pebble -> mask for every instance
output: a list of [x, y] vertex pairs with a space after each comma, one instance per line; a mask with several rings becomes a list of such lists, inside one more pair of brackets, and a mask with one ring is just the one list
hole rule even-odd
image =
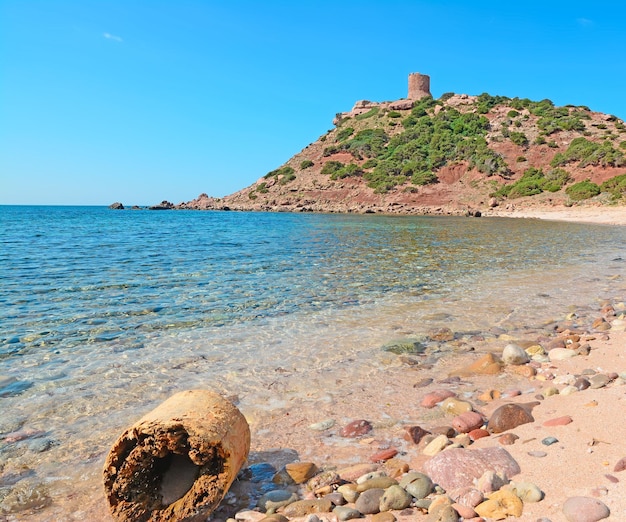
[[505, 346], [502, 353], [502, 359], [505, 364], [510, 365], [521, 365], [525, 364], [529, 361], [529, 357], [525, 350], [520, 346], [512, 343]]
[[360, 477], [377, 470], [378, 466], [374, 464], [364, 463], [351, 466], [338, 470], [337, 473], [342, 480], [346, 482], [354, 482]]
[[403, 488], [399, 485], [392, 485], [386, 489], [380, 501], [379, 511], [401, 510], [406, 508], [412, 503], [412, 496]]
[[333, 513], [335, 513], [340, 521], [345, 521], [362, 517], [362, 514], [356, 509], [345, 506], [338, 506], [333, 509]]
[[586, 389], [590, 387], [590, 381], [583, 377], [578, 377], [580, 378], [577, 378], [573, 385], [579, 391], [585, 390]]
[[525, 503], [534, 503], [543, 500], [544, 494], [539, 487], [532, 483], [528, 482], [511, 482], [508, 487]]
[[541, 451], [535, 450], [537, 451], [532, 451], [528, 452], [528, 455], [534, 457], [541, 458], [547, 456], [547, 453], [543, 451]]
[[550, 361], [560, 361], [568, 359], [574, 357], [578, 355], [576, 351], [565, 348], [553, 348], [548, 352], [548, 356]]
[[309, 428], [316, 431], [324, 431], [331, 428], [335, 425], [335, 420], [331, 419], [328, 419], [309, 425]]
[[468, 433], [469, 436], [472, 441], [475, 441], [481, 438], [489, 437], [490, 435], [489, 431], [485, 429], [482, 428], [478, 428], [473, 430]]
[[293, 517], [304, 516], [313, 513], [323, 513], [330, 512], [332, 507], [331, 501], [327, 499], [309, 499], [305, 500], [299, 500], [290, 504], [285, 507], [283, 512], [286, 517]]
[[458, 522], [459, 516], [456, 510], [450, 505], [445, 505], [427, 517], [426, 522]]
[[500, 373], [503, 364], [492, 354], [488, 353], [470, 365], [457, 370], [452, 374], [459, 376], [484, 375], [494, 375]]
[[351, 483], [342, 485], [337, 488], [337, 492], [339, 492], [348, 503], [354, 503], [358, 498], [360, 494], [356, 489], [356, 485]]
[[623, 471], [626, 469], [626, 457], [622, 458], [616, 463], [616, 464], [613, 470], [614, 472], [618, 472]]
[[442, 434], [437, 436], [430, 442], [426, 446], [423, 450], [423, 454], [428, 456], [432, 456], [436, 455], [441, 452], [444, 448], [450, 444], [448, 437]]
[[456, 417], [452, 420], [452, 426], [457, 432], [462, 433], [468, 433], [479, 428], [483, 425], [484, 420], [481, 414], [473, 411], [467, 411], [462, 413]]
[[565, 387], [560, 391], [560, 395], [567, 396], [571, 395], [579, 391], [578, 388], [573, 385], [570, 385]]
[[342, 428], [340, 432], [340, 436], [347, 438], [355, 438], [364, 435], [368, 433], [372, 430], [372, 426], [370, 422], [366, 420], [355, 420], [350, 423]]
[[572, 497], [566, 500], [562, 507], [562, 511], [568, 522], [595, 522], [608, 517], [610, 514], [610, 510], [605, 504], [595, 498], [580, 497]]
[[424, 464], [424, 470], [431, 480], [446, 490], [473, 486], [474, 480], [479, 478], [487, 471], [493, 471], [507, 477], [512, 477], [520, 473], [520, 467], [510, 454], [502, 447], [492, 447], [476, 449], [448, 449], [433, 457]]
[[424, 429], [419, 426], [411, 426], [406, 428], [406, 433], [404, 438], [409, 441], [415, 443], [413, 444], [417, 444], [427, 435], [431, 433]]
[[360, 494], [355, 503], [355, 508], [364, 515], [373, 514], [380, 512], [380, 502], [385, 490], [381, 488], [372, 488], [374, 489], [369, 489]]
[[382, 450], [370, 456], [369, 460], [373, 462], [383, 462], [392, 458], [399, 452], [394, 448], [390, 448], [388, 449]]
[[559, 394], [559, 392], [558, 388], [554, 387], [549, 387], [543, 390], [543, 395], [546, 397], [557, 395]]
[[533, 422], [534, 418], [527, 409], [517, 404], [506, 404], [496, 409], [492, 414], [486, 428], [493, 433], [502, 433], [523, 424]]
[[421, 406], [430, 409], [435, 407], [439, 403], [450, 397], [454, 397], [456, 394], [449, 390], [436, 390], [425, 395], [421, 402]]
[[516, 442], [515, 441], [519, 439], [519, 436], [518, 436], [513, 433], [506, 433], [504, 434], [498, 438], [499, 443], [503, 445], [512, 445]]
[[291, 491], [278, 489], [270, 491], [261, 496], [257, 502], [257, 506], [268, 513], [272, 513], [281, 507], [285, 506], [298, 500], [297, 495]]
[[385, 489], [393, 485], [397, 485], [399, 483], [394, 479], [387, 476], [381, 476], [379, 477], [375, 477], [358, 484], [356, 490], [360, 493], [364, 492], [371, 489]]
[[409, 468], [409, 464], [407, 462], [400, 460], [396, 458], [388, 459], [384, 464], [384, 468], [387, 475], [393, 478], [397, 478], [403, 475], [408, 472]]
[[484, 501], [484, 494], [479, 490], [473, 487], [468, 487], [450, 491], [450, 495], [456, 503], [466, 506], [472, 507], [472, 508]]
[[558, 442], [558, 439], [554, 437], [550, 436], [543, 439], [541, 442], [544, 445], [549, 446], [553, 444]]
[[499, 399], [501, 396], [501, 392], [497, 390], [488, 390], [478, 395], [478, 399], [485, 402], [490, 402], [494, 400]]
[[574, 421], [573, 420], [570, 416], [563, 416], [561, 417], [560, 417], [548, 420], [543, 423], [543, 426], [548, 427], [561, 426], [569, 424]]
[[307, 483], [307, 488], [311, 491], [315, 491], [323, 487], [332, 485], [340, 483], [341, 479], [337, 473], [333, 471], [325, 471], [316, 475], [310, 479]]
[[485, 501], [474, 508], [477, 514], [483, 517], [498, 520], [506, 518], [510, 516], [520, 517], [523, 511], [523, 504], [519, 497], [510, 490], [502, 489], [494, 493]]
[[487, 470], [481, 477], [475, 481], [475, 487], [483, 493], [488, 494], [497, 491], [505, 485], [508, 484], [508, 480], [505, 475], [499, 474], [491, 470]]
[[383, 513], [374, 514], [371, 518], [371, 522], [396, 522], [396, 518], [392, 513], [388, 512], [381, 512]]
[[601, 374], [596, 374], [589, 378], [590, 386], [591, 389], [596, 389], [601, 388], [605, 386], [609, 383], [611, 379], [607, 375]]
[[413, 497], [419, 500], [428, 496], [434, 489], [434, 485], [431, 479], [425, 474], [418, 472], [411, 472], [402, 477], [399, 484], [404, 489]]
[[470, 402], [462, 401], [458, 399], [453, 397], [449, 397], [441, 403], [440, 408], [446, 413], [454, 415], [459, 415], [466, 412], [471, 412], [473, 408]]
[[386, 477], [387, 475], [384, 470], [382, 470], [376, 469], [358, 477], [355, 481], [357, 485], [363, 484], [364, 483], [372, 479], [382, 477]]
[[290, 463], [285, 466], [285, 471], [291, 478], [295, 484], [301, 484], [305, 482], [314, 476], [318, 472], [318, 468], [314, 463], [308, 462], [293, 462], [295, 463]]

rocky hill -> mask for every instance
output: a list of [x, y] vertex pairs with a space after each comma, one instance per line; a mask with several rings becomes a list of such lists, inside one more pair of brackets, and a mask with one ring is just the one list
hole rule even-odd
[[275, 170], [266, 174], [250, 186], [224, 198], [216, 199], [203, 194], [193, 201], [180, 204], [176, 208], [281, 211], [414, 213], [421, 214], [444, 214], [479, 213], [496, 206], [573, 205], [583, 202], [598, 204], [619, 204], [626, 191], [626, 124], [616, 116], [597, 113], [584, 106], [557, 107], [549, 100], [536, 101], [483, 94], [477, 96], [447, 93], [434, 100], [430, 94], [428, 77], [415, 73], [409, 77], [408, 98], [389, 102], [358, 101], [350, 112], [337, 114], [333, 128]]

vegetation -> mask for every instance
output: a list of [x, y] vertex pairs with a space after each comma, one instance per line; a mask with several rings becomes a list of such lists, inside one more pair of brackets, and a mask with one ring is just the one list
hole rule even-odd
[[346, 128], [342, 128], [337, 132], [336, 139], [339, 142], [343, 141], [350, 137], [354, 132], [354, 128], [350, 127], [344, 127]]
[[509, 138], [510, 136], [511, 141], [517, 145], [524, 147], [526, 147], [529, 143], [528, 139], [524, 133], [520, 132], [511, 132]]
[[264, 177], [266, 179], [272, 178], [276, 178], [279, 182], [279, 183], [283, 185], [295, 179], [296, 177], [295, 172], [293, 168], [289, 166], [285, 166], [274, 170], [267, 173]]
[[592, 142], [583, 137], [573, 139], [565, 153], [557, 153], [550, 164], [555, 167], [565, 165], [571, 162], [578, 161], [581, 168], [589, 165], [600, 166], [609, 166], [618, 167], [626, 165], [626, 158], [624, 153], [615, 149], [609, 141], [605, 141], [601, 143]]
[[569, 175], [564, 169], [554, 169], [545, 174], [542, 169], [538, 169], [534, 167], [531, 167], [525, 171], [520, 179], [513, 183], [505, 185], [493, 193], [492, 196], [501, 197], [507, 197], [511, 199], [539, 194], [545, 191], [556, 192], [560, 190], [569, 180]]
[[378, 114], [380, 107], [373, 107], [373, 108], [366, 112], [358, 115], [354, 117], [357, 120], [361, 120], [369, 118], [374, 116]]
[[600, 186], [601, 191], [610, 193], [614, 199], [620, 199], [626, 195], [626, 174], [620, 175], [605, 181]]
[[301, 162], [300, 167], [301, 170], [304, 170], [313, 166], [314, 166], [314, 162], [312, 160], [306, 159]]
[[574, 201], [579, 201], [591, 198], [598, 195], [601, 191], [600, 186], [588, 180], [576, 183], [566, 188], [566, 194]]
[[361, 176], [363, 173], [363, 169], [356, 164], [352, 163], [346, 165], [338, 161], [331, 160], [326, 162], [321, 171], [322, 174], [329, 175], [331, 179], [336, 180], [351, 176]]
[[[332, 160], [325, 163], [321, 172], [335, 179], [361, 175], [376, 193], [383, 193], [400, 186], [407, 192], [413, 191], [415, 187], [438, 182], [437, 172], [444, 167], [461, 163], [488, 176], [500, 176], [506, 180], [512, 175], [505, 158], [487, 145], [488, 133], [494, 137], [489, 119], [484, 116], [497, 106], [505, 106], [506, 118], [503, 123], [499, 111], [502, 135], [518, 146], [528, 148], [530, 143], [524, 122], [531, 120], [527, 125], [535, 121], [540, 133], [532, 143], [558, 149], [557, 140], [550, 138], [553, 134], [564, 131], [576, 132], [590, 136], [597, 131], [585, 121], [590, 119], [589, 108], [576, 106], [558, 107], [549, 99], [535, 101], [525, 98], [511, 98], [484, 93], [477, 97], [476, 110], [462, 112], [443, 103], [454, 94], [447, 93], [437, 100], [427, 96], [416, 102], [411, 110], [391, 111], [377, 106], [353, 118], [344, 118], [338, 123], [334, 142], [324, 149], [323, 155], [328, 157], [340, 152], [349, 153], [361, 166], [354, 162], [346, 164]], [[493, 193], [500, 197], [514, 198], [562, 190], [571, 179], [563, 167], [573, 162], [582, 167], [589, 165], [618, 167], [626, 165], [626, 141], [619, 142], [614, 135], [615, 147], [609, 139], [596, 143], [581, 136], [573, 140], [567, 150], [555, 155], [549, 171], [532, 167], [526, 170], [520, 179], [503, 186]], [[568, 188], [573, 201], [587, 191], [590, 195], [595, 189], [584, 184], [575, 184]], [[623, 194], [623, 184], [617, 182], [605, 188], [615, 196]], [[517, 156], [517, 163], [529, 161], [525, 156]], [[621, 122], [616, 117], [612, 124], [617, 128]], [[375, 122], [362, 122], [375, 116]], [[379, 117], [385, 115], [390, 118], [383, 120]]]

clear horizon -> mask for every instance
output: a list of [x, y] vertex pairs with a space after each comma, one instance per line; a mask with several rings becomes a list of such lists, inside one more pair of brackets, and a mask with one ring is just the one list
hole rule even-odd
[[550, 99], [557, 105], [586, 105], [592, 110], [626, 118], [625, 29], [626, 4], [620, 1], [584, 2], [525, 2], [523, 8], [498, 2], [380, 1], [313, 2], [189, 1], [174, 3], [139, 0], [98, 2], [3, 0], [0, 4], [0, 205], [106, 205], [119, 201], [126, 206], [188, 201], [204, 192], [218, 198], [244, 188], [289, 159], [328, 130], [336, 113], [350, 110], [356, 100], [386, 101], [406, 97], [408, 73], [417, 72], [430, 75], [432, 96], [438, 97], [445, 92]]

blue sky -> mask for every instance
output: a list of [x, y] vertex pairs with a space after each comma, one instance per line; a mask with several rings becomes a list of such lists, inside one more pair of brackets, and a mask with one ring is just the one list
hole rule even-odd
[[334, 1], [66, 0], [0, 0], [0, 204], [73, 204], [106, 205], [118, 200], [126, 205], [189, 201], [203, 192], [220, 197], [247, 186], [331, 129], [335, 113], [349, 110], [357, 99], [384, 101], [405, 97], [409, 72], [429, 73], [434, 97], [446, 92], [501, 95], [553, 100], [557, 105], [579, 104], [626, 119], [626, 4], [623, 0], [587, 2], [565, 1]]

